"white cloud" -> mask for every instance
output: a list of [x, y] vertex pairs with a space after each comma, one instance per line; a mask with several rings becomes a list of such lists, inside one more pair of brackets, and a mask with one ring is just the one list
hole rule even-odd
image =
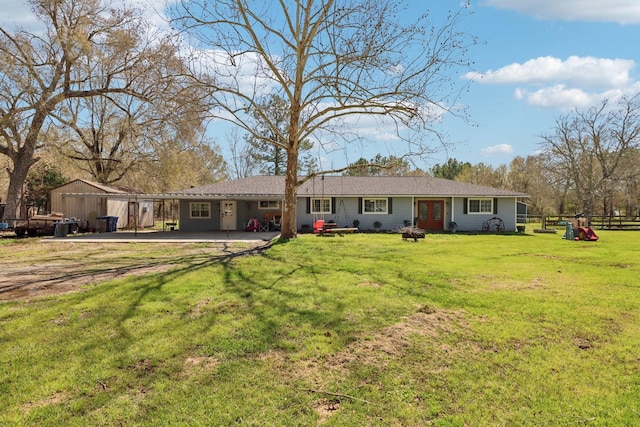
[[602, 98], [602, 95], [590, 94], [580, 89], [572, 88], [568, 88], [563, 85], [556, 85], [544, 88], [531, 92], [521, 88], [516, 89], [514, 96], [518, 99], [523, 99], [529, 104], [539, 107], [548, 108], [553, 108], [561, 110], [567, 110], [575, 108], [584, 108], [594, 104]]
[[550, 108], [565, 111], [577, 108], [587, 108], [605, 99], [615, 100], [624, 94], [635, 94], [640, 88], [640, 83], [633, 80], [631, 73], [636, 64], [633, 60], [572, 56], [564, 60], [548, 56], [531, 59], [523, 63], [514, 63], [497, 69], [484, 72], [468, 73], [462, 77], [484, 84], [519, 85], [514, 91], [514, 98], [540, 108]]
[[614, 102], [624, 95], [634, 95], [640, 91], [640, 82], [623, 89], [614, 89], [602, 92], [595, 92], [591, 93], [577, 88], [569, 88], [563, 85], [557, 85], [533, 91], [521, 88], [516, 89], [514, 93], [514, 98], [526, 101], [530, 105], [543, 108], [550, 108], [567, 111], [575, 108], [582, 109], [590, 107], [606, 99]]
[[513, 153], [513, 147], [509, 144], [497, 144], [497, 145], [486, 147], [481, 149], [481, 154], [486, 155], [507, 155]]
[[504, 9], [511, 10], [541, 19], [571, 21], [610, 22], [615, 22], [621, 24], [635, 24], [640, 23], [640, 2], [636, 0], [484, 0], [481, 5]]
[[[334, 132], [354, 138], [358, 137], [362, 138], [366, 141], [395, 141], [399, 140], [398, 132], [402, 132], [403, 128], [398, 128], [396, 123], [389, 117], [372, 114], [356, 114], [343, 117], [330, 125]], [[325, 108], [332, 104], [326, 104]]]
[[551, 56], [546, 56], [529, 60], [521, 64], [515, 63], [502, 67], [495, 71], [489, 70], [483, 73], [473, 72], [465, 74], [464, 78], [487, 84], [510, 84], [514, 83], [529, 84], [562, 83], [594, 88], [615, 88], [630, 84], [630, 71], [636, 66], [633, 60], [570, 56], [565, 61]]

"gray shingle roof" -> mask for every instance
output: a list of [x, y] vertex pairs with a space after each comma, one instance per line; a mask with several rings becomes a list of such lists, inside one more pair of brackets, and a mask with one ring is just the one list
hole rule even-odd
[[[298, 190], [298, 197], [375, 196], [449, 196], [472, 197], [527, 197], [526, 193], [500, 189], [433, 177], [406, 177], [392, 176], [370, 177], [336, 176], [318, 176], [304, 183]], [[281, 176], [256, 176], [187, 189], [174, 193], [188, 195], [246, 197], [250, 196], [273, 197], [283, 197], [285, 178]]]

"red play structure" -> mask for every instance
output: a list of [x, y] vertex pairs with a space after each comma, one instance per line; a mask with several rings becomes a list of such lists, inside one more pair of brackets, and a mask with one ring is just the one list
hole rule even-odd
[[575, 240], [581, 240], [596, 241], [598, 240], [598, 236], [596, 234], [591, 228], [587, 227], [579, 227], [574, 230], [574, 236]]
[[566, 222], [566, 227], [565, 232], [562, 238], [565, 239], [578, 241], [582, 240], [587, 241], [597, 241], [598, 237], [595, 232], [591, 228], [586, 226], [586, 221], [582, 218], [578, 218]]

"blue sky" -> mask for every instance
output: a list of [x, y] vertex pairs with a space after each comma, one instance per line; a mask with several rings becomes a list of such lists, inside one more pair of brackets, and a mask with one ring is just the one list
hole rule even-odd
[[470, 128], [456, 125], [449, 121], [452, 140], [462, 141], [451, 156], [463, 161], [480, 162], [496, 165], [509, 162], [514, 156], [525, 156], [537, 152], [541, 134], [552, 131], [557, 117], [576, 108], [585, 109], [605, 98], [614, 100], [623, 94], [634, 94], [640, 91], [637, 66], [640, 53], [635, 41], [640, 40], [640, 2], [636, 0], [480, 0], [472, 3], [474, 15], [467, 19], [469, 31], [478, 36], [484, 44], [474, 49], [475, 74], [460, 77], [473, 79], [469, 92], [463, 100], [468, 106], [471, 118], [478, 126]]
[[[459, 101], [467, 107], [472, 126], [456, 118], [446, 118], [442, 124], [449, 141], [454, 143], [454, 149], [434, 156], [425, 165], [417, 164], [424, 169], [453, 157], [459, 160], [493, 165], [508, 164], [513, 157], [535, 154], [542, 134], [551, 131], [558, 116], [576, 108], [585, 109], [605, 98], [613, 100], [622, 95], [640, 93], [640, 75], [636, 66], [640, 60], [640, 48], [636, 45], [640, 37], [640, 0], [472, 0], [471, 15], [464, 18], [459, 29], [478, 37], [481, 43], [470, 51], [475, 71], [454, 77], [462, 84], [470, 81], [469, 89]], [[5, 28], [13, 28], [15, 24], [29, 25], [31, 21], [26, 3], [14, 0], [0, 0], [3, 12], [0, 23]], [[450, 9], [458, 9], [460, 0], [411, 0], [411, 6], [417, 14], [429, 9], [436, 20]], [[146, 4], [160, 11], [164, 0], [123, 0], [136, 5]], [[359, 156], [372, 157], [378, 152], [373, 151], [352, 154], [349, 161], [355, 161]], [[333, 166], [340, 166], [341, 159], [333, 159]], [[214, 134], [222, 145], [224, 138]]]

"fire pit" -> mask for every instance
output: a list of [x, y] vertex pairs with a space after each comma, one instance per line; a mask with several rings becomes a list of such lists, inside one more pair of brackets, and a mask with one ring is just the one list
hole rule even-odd
[[424, 239], [425, 237], [425, 230], [417, 227], [402, 227], [397, 231], [402, 234], [402, 239], [404, 240], [413, 239], [416, 243], [419, 238]]

